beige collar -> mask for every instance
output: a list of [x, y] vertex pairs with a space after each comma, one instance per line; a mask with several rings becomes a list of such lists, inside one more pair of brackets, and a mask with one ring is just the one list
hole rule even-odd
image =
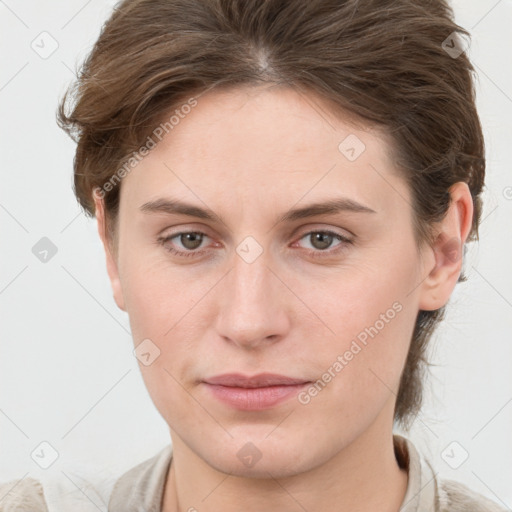
[[[172, 457], [172, 445], [168, 445], [158, 453], [158, 454], [136, 466], [125, 473], [118, 479], [112, 491], [108, 507], [109, 512], [161, 512], [162, 496]], [[422, 459], [411, 441], [404, 437], [395, 434], [393, 438], [396, 455], [400, 465], [408, 470], [408, 485], [400, 512], [424, 512], [436, 510], [436, 498], [437, 482], [435, 473], [430, 465]]]

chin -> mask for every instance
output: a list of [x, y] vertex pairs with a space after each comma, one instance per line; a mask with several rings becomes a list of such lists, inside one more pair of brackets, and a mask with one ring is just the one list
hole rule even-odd
[[265, 455], [251, 466], [251, 465], [240, 462], [237, 456], [224, 456], [220, 457], [216, 453], [212, 460], [205, 461], [217, 471], [237, 477], [246, 478], [262, 479], [277, 478], [275, 479], [290, 477], [301, 473], [307, 471], [308, 467], [304, 467], [305, 461], [301, 460], [300, 465], [296, 459], [296, 455], [279, 452], [273, 452], [271, 456]]
[[[310, 443], [305, 444], [303, 440], [293, 438], [283, 431], [281, 435], [271, 439], [272, 435], [268, 436], [271, 430], [266, 425], [264, 429], [259, 429], [259, 435], [244, 435], [239, 432], [233, 438], [225, 439], [222, 443], [217, 439], [212, 441], [208, 446], [196, 447], [195, 452], [210, 466], [217, 471], [234, 476], [261, 479], [290, 477], [307, 471], [322, 464], [331, 457], [333, 453], [325, 453], [321, 446], [316, 447]], [[255, 431], [252, 427], [251, 434]]]

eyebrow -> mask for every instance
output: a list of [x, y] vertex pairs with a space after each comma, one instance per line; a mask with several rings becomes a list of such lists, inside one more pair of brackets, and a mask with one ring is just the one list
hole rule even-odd
[[[320, 215], [334, 215], [344, 211], [356, 213], [377, 213], [374, 210], [349, 198], [339, 197], [320, 202], [315, 203], [302, 207], [289, 210], [277, 219], [276, 223], [290, 222]], [[144, 203], [140, 208], [143, 213], [151, 213], [179, 214], [217, 222], [224, 223], [222, 219], [210, 209], [199, 207], [179, 200], [162, 198]]]

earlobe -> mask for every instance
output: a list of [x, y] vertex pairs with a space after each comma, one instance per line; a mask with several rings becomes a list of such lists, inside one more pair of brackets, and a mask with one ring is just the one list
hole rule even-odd
[[469, 234], [471, 228], [473, 215], [473, 204], [471, 194], [466, 183], [458, 182], [450, 188], [451, 202], [448, 210], [444, 218], [437, 226], [437, 233], [434, 243], [429, 249], [433, 255], [436, 264], [429, 269], [424, 269], [427, 273], [421, 287], [419, 309], [428, 311], [439, 309], [447, 303], [459, 278], [462, 268], [464, 244]]
[[105, 210], [103, 197], [94, 190], [93, 195], [95, 206], [95, 214], [97, 221], [98, 232], [105, 251], [107, 271], [111, 285], [114, 299], [117, 305], [121, 310], [126, 311], [124, 299], [119, 275], [118, 266], [112, 246], [113, 242], [109, 237], [107, 230]]

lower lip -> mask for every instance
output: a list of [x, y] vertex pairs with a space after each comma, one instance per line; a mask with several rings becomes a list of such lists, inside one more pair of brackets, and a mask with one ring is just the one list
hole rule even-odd
[[217, 399], [237, 409], [241, 410], [254, 411], [267, 409], [277, 405], [295, 396], [304, 388], [311, 383], [306, 383], [294, 385], [285, 385], [256, 388], [244, 388], [230, 387], [205, 383], [206, 387], [210, 390]]

